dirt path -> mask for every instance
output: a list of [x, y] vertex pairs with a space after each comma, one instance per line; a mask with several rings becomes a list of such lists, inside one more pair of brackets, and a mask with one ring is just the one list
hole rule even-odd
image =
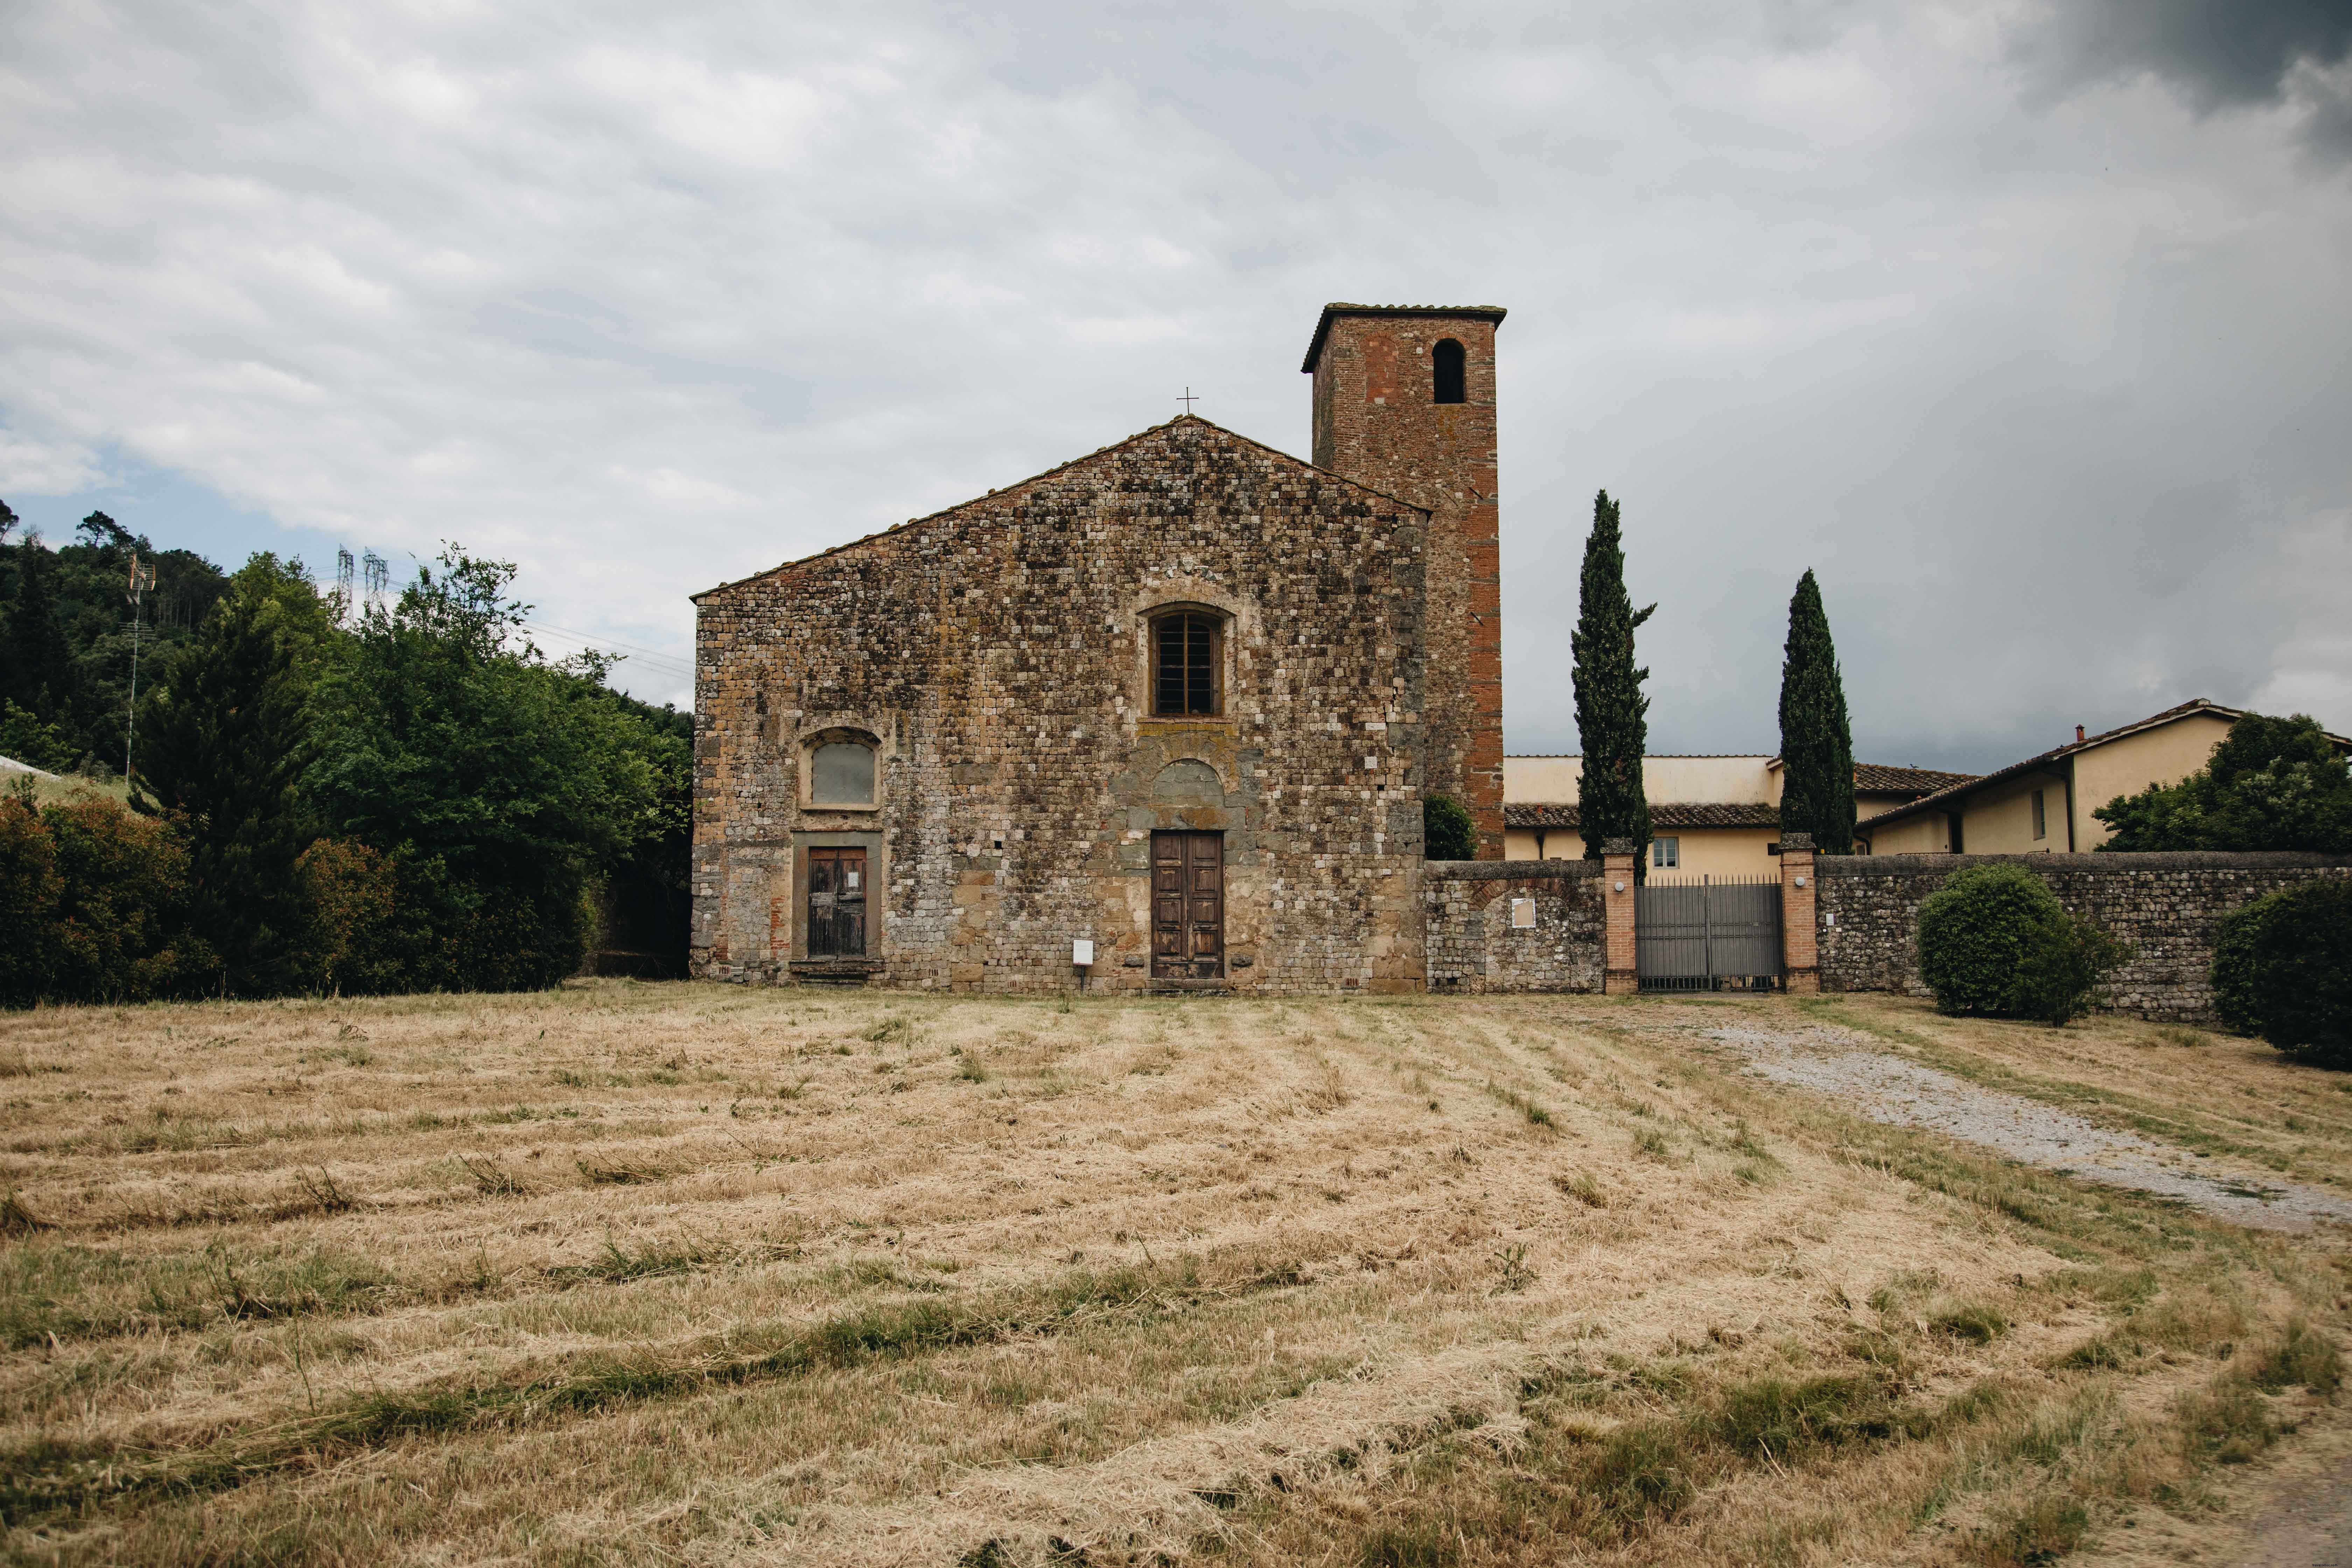
[[2128, 1187], [2179, 1200], [2209, 1215], [2252, 1227], [2300, 1233], [2324, 1222], [2352, 1223], [2352, 1198], [2205, 1156], [2128, 1131], [2116, 1131], [2031, 1099], [1979, 1086], [1951, 1073], [1903, 1059], [1869, 1035], [1825, 1024], [1778, 1026], [1739, 1026], [1712, 1030], [1709, 1038], [1743, 1057], [1751, 1071], [1769, 1079], [1823, 1095], [1857, 1115], [1889, 1124], [1929, 1129], [1997, 1150], [2011, 1158], [2103, 1184]]

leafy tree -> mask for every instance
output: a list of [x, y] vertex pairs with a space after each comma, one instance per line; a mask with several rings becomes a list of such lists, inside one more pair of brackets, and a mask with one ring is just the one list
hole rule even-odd
[[89, 546], [117, 557], [124, 556], [135, 549], [144, 554], [152, 552], [144, 537], [134, 535], [102, 510], [94, 510], [81, 521], [76, 530]]
[[[653, 957], [658, 975], [682, 977], [687, 973], [690, 931], [693, 716], [667, 703], [656, 707], [609, 689], [604, 696], [631, 721], [655, 780], [654, 810], [641, 821], [630, 848], [606, 874], [610, 929], [604, 934], [612, 945]], [[593, 678], [601, 682], [604, 670], [599, 666]]]
[[0, 699], [0, 755], [48, 772], [60, 773], [72, 768], [81, 754], [69, 732], [63, 726], [41, 721], [35, 714], [5, 699]]
[[38, 718], [50, 719], [60, 710], [69, 708], [76, 694], [75, 668], [57, 620], [52, 582], [55, 563], [36, 532], [16, 552], [16, 586], [7, 626], [6, 697]]
[[1475, 860], [1476, 846], [1475, 823], [1465, 807], [1451, 797], [1441, 794], [1428, 795], [1424, 801], [1424, 858], [1441, 860]]
[[1780, 753], [1784, 768], [1780, 818], [1782, 830], [1811, 833], [1817, 852], [1850, 855], [1856, 818], [1851, 734], [1841, 672], [1818, 584], [1811, 570], [1802, 574], [1790, 601], [1780, 702]]
[[1572, 636], [1574, 695], [1582, 759], [1579, 802], [1585, 859], [1599, 859], [1604, 839], [1630, 839], [1638, 852], [1650, 842], [1651, 826], [1643, 776], [1648, 700], [1640, 689], [1649, 671], [1634, 665], [1634, 633], [1657, 606], [1634, 611], [1624, 585], [1619, 505], [1602, 490], [1596, 497], [1593, 523], [1582, 563], [1579, 620]]
[[309, 689], [333, 628], [328, 607], [300, 567], [265, 552], [253, 556], [208, 619], [198, 639], [173, 654], [142, 716], [136, 741], [137, 809], [179, 822], [189, 844], [192, 918], [210, 940], [221, 966], [219, 988], [235, 994], [270, 994], [302, 986], [303, 934], [310, 917], [294, 867], [318, 829], [299, 787], [310, 752]]
[[0, 500], [0, 546], [5, 546], [9, 535], [18, 524], [20, 519], [4, 500]]
[[2179, 850], [2352, 852], [2352, 768], [2309, 715], [2282, 719], [2249, 714], [2237, 721], [2202, 770], [2176, 784], [2153, 786], [2131, 796], [2119, 796], [2092, 813], [2114, 831], [2104, 849], [2114, 851]]
[[136, 816], [108, 797], [84, 795], [43, 807], [38, 816], [51, 840], [58, 893], [49, 917], [50, 955], [43, 994], [65, 1001], [140, 1001], [178, 994], [202, 980], [215, 966], [205, 942], [185, 926], [188, 863], [185, 847], [167, 823]]
[[546, 664], [520, 635], [524, 605], [507, 597], [512, 565], [473, 559], [454, 545], [384, 612], [372, 613], [355, 634], [339, 639], [316, 687], [316, 750], [304, 781], [327, 832], [373, 847], [388, 859], [400, 892], [385, 942], [399, 984], [412, 988], [511, 989], [545, 985], [577, 969], [591, 931], [593, 881], [660, 826], [662, 802], [647, 730], [593, 679]]
[[2352, 1069], [2352, 881], [2313, 881], [2256, 900], [2223, 918], [2210, 971], [2217, 1010], [2231, 1027], [2266, 1039], [2279, 1049], [2313, 1065]]
[[[46, 603], [28, 630], [13, 612], [0, 634], [0, 700], [14, 700], [39, 724], [66, 735], [66, 767], [83, 758], [101, 759], [109, 771], [121, 760], [129, 693], [131, 636], [125, 628], [125, 548], [134, 549], [156, 570], [156, 585], [142, 605], [143, 661], [192, 638], [205, 614], [226, 589], [224, 575], [202, 556], [187, 550], [157, 550], [100, 512], [77, 531], [81, 541], [52, 551], [30, 542], [0, 547], [0, 600], [12, 608], [28, 588]], [[46, 650], [47, 677], [22, 679], [18, 638]]]
[[319, 992], [375, 993], [396, 988], [400, 976], [399, 956], [392, 944], [398, 881], [388, 860], [375, 850], [347, 839], [320, 838], [304, 850], [294, 867], [309, 918], [296, 962], [304, 988]]
[[47, 989], [55, 962], [58, 933], [56, 910], [63, 886], [56, 869], [55, 843], [35, 804], [29, 780], [19, 775], [23, 787], [0, 796], [0, 1006], [27, 1006], [39, 1000]]

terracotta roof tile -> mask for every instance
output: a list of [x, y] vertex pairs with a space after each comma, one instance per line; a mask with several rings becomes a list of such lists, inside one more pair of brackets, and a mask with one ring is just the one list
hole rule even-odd
[[[1777, 807], [1761, 803], [1655, 803], [1650, 807], [1653, 828], [1778, 828], [1779, 821]], [[1505, 810], [1506, 826], [1513, 828], [1574, 829], [1579, 826], [1579, 806], [1574, 804], [1506, 804]]]
[[1973, 781], [1979, 775], [1918, 768], [1857, 763], [1854, 766], [1855, 787], [1858, 792], [1874, 794], [1907, 793], [1924, 795]]

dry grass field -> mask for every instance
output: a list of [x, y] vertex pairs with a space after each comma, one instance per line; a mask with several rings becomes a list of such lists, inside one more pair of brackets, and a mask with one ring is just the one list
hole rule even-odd
[[0, 1505], [11, 1560], [82, 1563], [2038, 1563], [2156, 1510], [2209, 1508], [2219, 1467], [2259, 1454], [2333, 1395], [2347, 1284], [2335, 1237], [2252, 1234], [2147, 1198], [2079, 1184], [1746, 1078], [1710, 1029], [1841, 1024], [1919, 1061], [2205, 1151], [2222, 1165], [2352, 1184], [2352, 1098], [2248, 1043], [2113, 1020], [2050, 1030], [1950, 1021], [1886, 999], [987, 1000], [611, 983], [543, 994], [47, 1011], [0, 1018]]

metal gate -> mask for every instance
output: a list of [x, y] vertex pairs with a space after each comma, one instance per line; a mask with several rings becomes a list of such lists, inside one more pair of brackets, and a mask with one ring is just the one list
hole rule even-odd
[[1645, 991], [1709, 991], [1727, 988], [1763, 990], [1774, 988], [1782, 973], [1781, 892], [1779, 877], [1727, 878], [1705, 877], [1670, 881], [1654, 878], [1637, 888], [1635, 896], [1636, 967], [1639, 987]]

